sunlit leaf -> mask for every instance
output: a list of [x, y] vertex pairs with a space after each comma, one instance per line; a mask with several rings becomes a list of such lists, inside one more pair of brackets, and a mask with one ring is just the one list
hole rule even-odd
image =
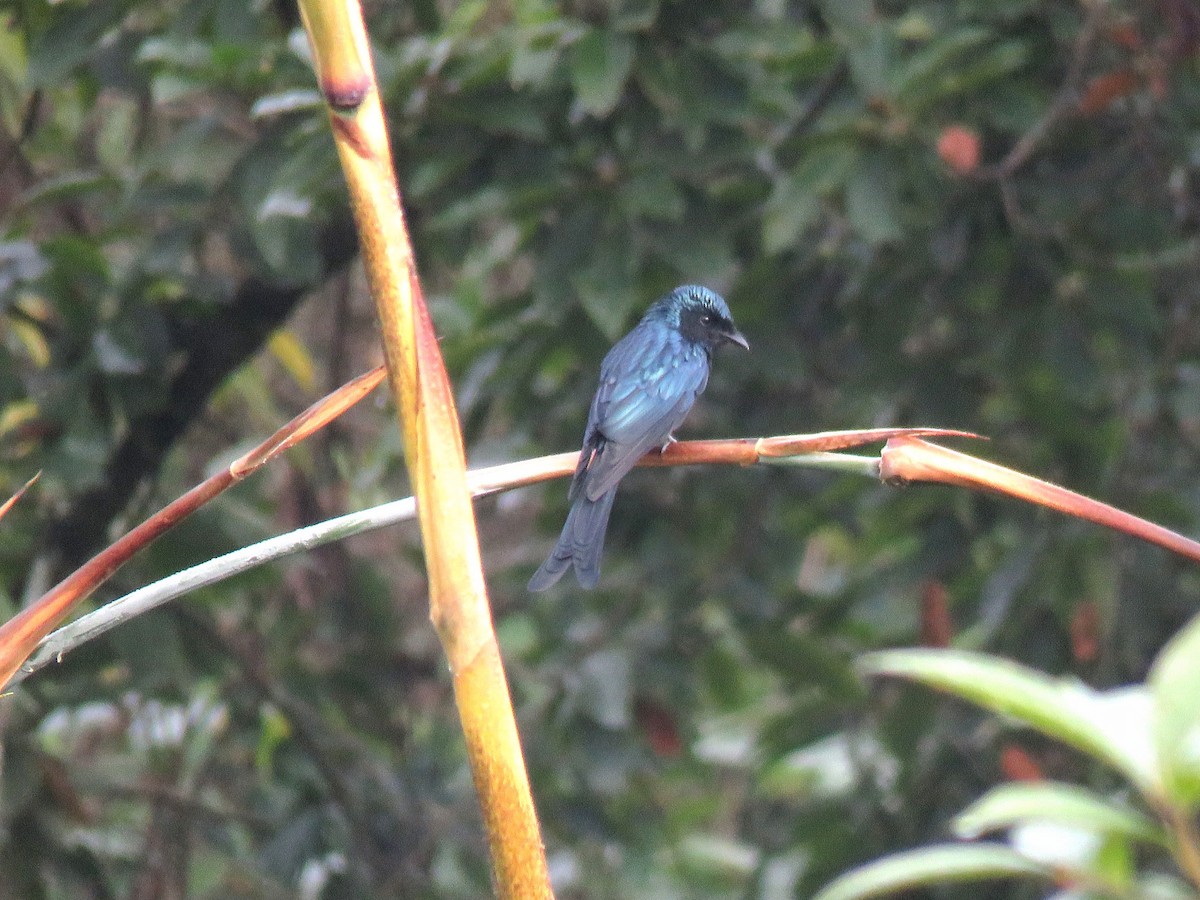
[[8, 326], [28, 357], [39, 367], [44, 367], [49, 364], [51, 357], [50, 347], [45, 338], [43, 330], [31, 322], [14, 318]]
[[940, 845], [891, 855], [846, 873], [822, 889], [812, 900], [858, 900], [862, 898], [885, 896], [903, 890], [952, 882], [977, 881], [1003, 878], [1036, 877], [1048, 879], [1054, 877], [1052, 869], [1029, 860], [1003, 845], [976, 843], [964, 845]]
[[1074, 680], [1056, 679], [1001, 658], [953, 650], [895, 650], [869, 654], [860, 660], [860, 670], [867, 674], [899, 676], [943, 690], [1000, 714], [1008, 716], [1114, 766], [1146, 793], [1157, 797], [1162, 790], [1157, 760], [1149, 731], [1153, 701], [1145, 690], [1134, 688], [1099, 693]]
[[1147, 816], [1074, 785], [1050, 782], [1007, 783], [994, 788], [956, 817], [953, 824], [955, 833], [962, 838], [973, 838], [1025, 822], [1040, 821], [1060, 823], [1094, 831], [1101, 834], [1113, 834], [1140, 841], [1162, 843], [1166, 839], [1161, 829]]
[[299, 341], [294, 333], [286, 328], [274, 332], [269, 341], [269, 349], [298, 384], [307, 391], [315, 387], [315, 368], [313, 359], [307, 348]]
[[1200, 801], [1200, 617], [1197, 617], [1172, 640], [1158, 658], [1149, 679], [1155, 703], [1154, 742], [1160, 758], [1165, 791], [1170, 802], [1194, 809]]
[[760, 849], [754, 845], [714, 835], [694, 834], [686, 837], [681, 841], [680, 851], [681, 861], [698, 875], [714, 878], [725, 877], [744, 877], [752, 874], [760, 859]]
[[0, 436], [8, 436], [23, 425], [37, 418], [39, 411], [37, 403], [31, 400], [15, 400], [0, 407]]
[[291, 723], [273, 706], [266, 705], [260, 710], [259, 725], [259, 736], [255, 751], [255, 766], [260, 773], [270, 773], [277, 750], [292, 733]]

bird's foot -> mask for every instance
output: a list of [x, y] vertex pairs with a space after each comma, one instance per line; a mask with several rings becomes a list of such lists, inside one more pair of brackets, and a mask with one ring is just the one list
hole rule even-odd
[[666, 452], [667, 449], [673, 444], [678, 442], [673, 434], [669, 434], [666, 440], [659, 449], [660, 455]]

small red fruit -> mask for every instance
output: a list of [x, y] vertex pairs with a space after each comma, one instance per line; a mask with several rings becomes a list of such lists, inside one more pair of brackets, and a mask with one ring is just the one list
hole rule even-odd
[[937, 140], [937, 152], [942, 161], [957, 175], [969, 175], [978, 168], [980, 157], [980, 140], [978, 134], [972, 129], [959, 125], [952, 125], [944, 128]]

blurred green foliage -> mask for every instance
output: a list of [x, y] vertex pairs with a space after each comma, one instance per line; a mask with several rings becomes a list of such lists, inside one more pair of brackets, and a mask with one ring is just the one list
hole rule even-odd
[[[1200, 641], [1200, 617], [1195, 617], [1166, 647], [1153, 664], [1148, 682], [1097, 692], [1072, 677], [1053, 679], [1003, 658], [945, 648], [878, 651], [859, 658], [863, 673], [908, 679], [970, 701], [1072, 747], [1119, 774], [1123, 783], [1108, 795], [1075, 785], [1028, 777], [995, 787], [952, 820], [954, 836], [971, 843], [936, 844], [892, 854], [852, 870], [821, 890], [814, 900], [848, 900], [891, 895], [906, 889], [958, 882], [1019, 878], [1056, 883], [1070, 896], [1195, 898], [1200, 862], [1194, 822], [1200, 761], [1190, 737], [1197, 725], [1197, 652]], [[997, 832], [1007, 833], [1007, 844], [977, 839]], [[1146, 812], [1133, 808], [1127, 798], [1135, 789]]]
[[[576, 446], [603, 352], [659, 293], [688, 280], [723, 291], [754, 353], [723, 358], [682, 436], [754, 435], [888, 424], [950, 425], [992, 436], [983, 453], [1194, 533], [1200, 504], [1193, 482], [1200, 431], [1197, 9], [1193, 3], [936, 0], [420, 2], [367, 9], [412, 231], [475, 461], [488, 462]], [[1104, 770], [915, 691], [865, 690], [851, 672], [856, 653], [951, 628], [957, 642], [1106, 687], [1142, 679], [1157, 651], [1196, 608], [1198, 576], [1160, 551], [1003, 501], [937, 488], [901, 490], [796, 470], [701, 470], [638, 473], [618, 499], [601, 589], [531, 598], [522, 589], [565, 514], [565, 486], [526, 490], [479, 506], [491, 590], [559, 896], [803, 897], [855, 863], [946, 836], [952, 816], [1008, 773], [1017, 749], [1055, 778], [1103, 781]], [[371, 325], [352, 258], [343, 187], [294, 8], [288, 3], [21, 0], [0, 11], [0, 312], [0, 489], [45, 471], [36, 495], [3, 523], [0, 558], [7, 611], [111, 532], [198, 480], [200, 473], [374, 359]], [[408, 531], [313, 554], [147, 617], [36, 677], [6, 701], [0, 870], [16, 896], [478, 896], [488, 890], [486, 858], [442, 659], [426, 618], [416, 535]], [[389, 414], [362, 412], [171, 535], [119, 578], [128, 587], [301, 522], [406, 492]], [[277, 341], [242, 365], [279, 326], [301, 339], [319, 373], [309, 385], [294, 343]], [[1042, 896], [1023, 884], [994, 896]]]

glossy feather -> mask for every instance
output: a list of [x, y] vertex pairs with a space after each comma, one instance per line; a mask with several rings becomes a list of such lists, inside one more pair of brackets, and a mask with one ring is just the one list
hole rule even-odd
[[529, 581], [529, 591], [541, 591], [553, 585], [573, 564], [581, 587], [592, 588], [597, 582], [606, 529], [618, 483], [648, 451], [666, 446], [707, 384], [713, 350], [723, 342], [746, 343], [734, 327], [723, 299], [704, 288], [684, 285], [656, 303], [637, 326], [611, 349], [602, 363], [598, 388], [591, 405], [580, 457], [569, 492], [572, 506], [554, 551]]

